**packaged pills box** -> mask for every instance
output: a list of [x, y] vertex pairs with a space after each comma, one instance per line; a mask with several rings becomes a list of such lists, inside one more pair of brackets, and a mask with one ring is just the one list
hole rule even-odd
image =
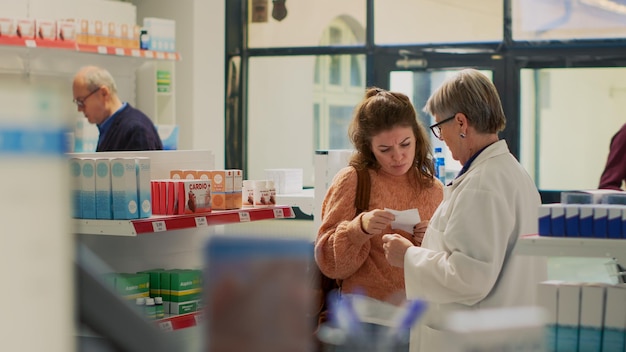
[[96, 219], [112, 219], [112, 199], [110, 158], [98, 158], [96, 161], [96, 178], [95, 182], [96, 192], [95, 194], [96, 198]]
[[139, 217], [137, 190], [137, 184], [136, 163], [135, 158], [112, 158], [111, 163], [112, 193], [113, 215], [113, 219], [135, 219]]

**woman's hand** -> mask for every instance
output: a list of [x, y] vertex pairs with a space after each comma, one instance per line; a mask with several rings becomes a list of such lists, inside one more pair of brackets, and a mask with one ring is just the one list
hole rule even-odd
[[387, 211], [379, 209], [377, 209], [364, 213], [361, 218], [361, 224], [362, 230], [366, 233], [370, 235], [374, 235], [381, 234], [386, 227], [393, 221], [395, 220], [395, 216], [391, 213]]
[[415, 225], [413, 229], [413, 238], [416, 242], [418, 246], [421, 246], [424, 236], [425, 233], [429, 223], [428, 219]]
[[387, 234], [382, 236], [383, 246], [384, 253], [386, 258], [391, 265], [396, 267], [403, 268], [404, 264], [404, 257], [406, 252], [408, 248], [414, 246], [409, 240], [402, 236], [398, 234]]

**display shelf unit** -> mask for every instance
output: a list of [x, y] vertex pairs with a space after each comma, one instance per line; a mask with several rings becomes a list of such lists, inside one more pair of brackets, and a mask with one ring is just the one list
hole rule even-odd
[[156, 321], [158, 328], [162, 331], [172, 331], [184, 329], [193, 327], [199, 325], [199, 323], [202, 318], [202, 312], [200, 311], [195, 312], [167, 317], [160, 319]]
[[530, 255], [553, 256], [588, 257], [614, 258], [621, 266], [626, 266], [626, 239], [579, 238], [555, 237], [550, 237], [534, 235], [522, 237], [518, 242], [515, 251], [519, 254]]
[[125, 220], [73, 219], [75, 232], [81, 234], [124, 236], [134, 236], [159, 232], [187, 229], [194, 229], [216, 225], [220, 225], [254, 221], [272, 219], [295, 218], [293, 209], [289, 206], [278, 205], [270, 208], [247, 208], [231, 210], [217, 211], [213, 211], [209, 213], [203, 213], [183, 215], [163, 216], [154, 216], [145, 219]]
[[17, 37], [0, 37], [0, 46], [8, 48], [12, 47], [29, 49], [44, 48], [52, 49], [67, 50], [85, 53], [92, 53], [106, 55], [112, 55], [132, 57], [148, 59], [177, 61], [181, 59], [180, 53], [170, 52], [165, 52], [115, 47], [99, 45], [80, 44], [70, 41], [49, 40], [41, 39], [28, 39]]

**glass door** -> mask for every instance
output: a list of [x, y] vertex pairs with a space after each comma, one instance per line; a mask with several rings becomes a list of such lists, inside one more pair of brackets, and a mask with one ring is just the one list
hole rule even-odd
[[[408, 54], [409, 50], [400, 50], [401, 55], [387, 55], [384, 59], [376, 60], [377, 66], [374, 72], [378, 72], [376, 80], [381, 88], [398, 91], [408, 95], [415, 107], [422, 123], [426, 128], [435, 123], [433, 117], [426, 114], [422, 110], [428, 98], [442, 83], [446, 79], [462, 69], [471, 67], [478, 69], [494, 81], [502, 98], [505, 85], [498, 82], [505, 82], [504, 63], [500, 56], [485, 54], [465, 54], [460, 51], [447, 54], [436, 53], [436, 55], [429, 54], [419, 55]], [[429, 130], [432, 148], [441, 147], [445, 155], [446, 179], [450, 180], [457, 175], [462, 166], [459, 162], [453, 159], [444, 142], [434, 137]], [[501, 137], [507, 139], [508, 143], [516, 148], [519, 141], [519, 133], [513, 133], [505, 130]], [[511, 118], [517, 118], [517, 113], [513, 116], [507, 115], [507, 128], [519, 125], [515, 124], [508, 125]]]

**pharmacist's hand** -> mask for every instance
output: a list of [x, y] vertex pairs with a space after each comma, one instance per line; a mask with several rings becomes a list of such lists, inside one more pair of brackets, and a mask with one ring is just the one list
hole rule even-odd
[[396, 267], [403, 268], [404, 264], [404, 257], [408, 248], [414, 245], [406, 238], [398, 234], [387, 234], [382, 236], [383, 246], [384, 253], [387, 260], [391, 265]]
[[364, 212], [361, 218], [361, 227], [364, 232], [370, 235], [376, 235], [381, 234], [386, 227], [393, 221], [395, 220], [395, 216], [391, 213], [387, 211], [379, 209], [376, 209], [365, 213]]
[[416, 242], [418, 246], [422, 246], [421, 245], [423, 241], [424, 235], [428, 226], [429, 222], [430, 221], [426, 220], [415, 225], [413, 229], [413, 238]]

